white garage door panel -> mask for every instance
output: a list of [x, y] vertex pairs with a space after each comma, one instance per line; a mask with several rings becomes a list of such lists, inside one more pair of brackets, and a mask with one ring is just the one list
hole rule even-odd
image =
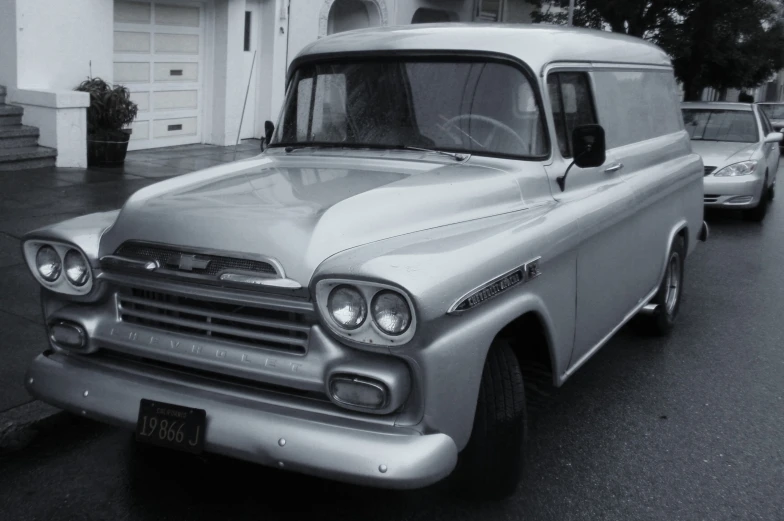
[[194, 82], [198, 80], [198, 73], [199, 63], [179, 62], [164, 62], [162, 63], [155, 63], [154, 81], [159, 82]]
[[114, 67], [114, 79], [115, 83], [144, 83], [149, 82], [150, 78], [149, 69], [150, 71], [150, 65], [146, 62], [115, 62]]
[[198, 7], [189, 7], [161, 4], [157, 4], [155, 8], [155, 25], [168, 25], [194, 27], [200, 27], [200, 12]]
[[148, 3], [116, 1], [114, 5], [114, 21], [118, 23], [134, 23], [149, 24], [151, 21], [151, 5]]
[[114, 36], [114, 51], [117, 53], [149, 53], [151, 48], [150, 41], [151, 36], [150, 33], [134, 32], [115, 31]]
[[158, 138], [177, 136], [195, 135], [197, 127], [197, 120], [196, 116], [191, 118], [183, 118], [158, 120], [153, 123], [153, 137]]
[[149, 92], [131, 92], [131, 100], [137, 104], [139, 112], [146, 112], [149, 110], [150, 102], [149, 103], [150, 97]]
[[203, 70], [205, 17], [203, 3], [196, 0], [115, 0], [114, 55], [114, 82], [127, 86], [131, 92], [131, 99], [139, 106], [131, 137], [130, 150], [201, 142]]
[[153, 108], [157, 111], [168, 111], [182, 109], [193, 109], [197, 108], [198, 100], [198, 91], [194, 90], [183, 90], [179, 91], [158, 91], [153, 94]]
[[199, 36], [190, 34], [178, 34], [156, 33], [155, 38], [155, 52], [159, 54], [163, 53], [176, 54], [180, 54], [199, 55]]
[[131, 141], [145, 140], [149, 139], [149, 121], [135, 121], [132, 125]]

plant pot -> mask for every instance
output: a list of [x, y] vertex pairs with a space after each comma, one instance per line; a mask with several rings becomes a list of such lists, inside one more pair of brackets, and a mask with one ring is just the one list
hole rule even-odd
[[88, 166], [99, 166], [118, 167], [124, 164], [131, 132], [130, 129], [117, 131], [96, 133], [88, 135], [87, 140], [87, 162]]

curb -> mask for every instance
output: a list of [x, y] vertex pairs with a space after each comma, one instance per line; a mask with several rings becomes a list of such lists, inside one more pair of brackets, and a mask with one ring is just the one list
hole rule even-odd
[[56, 425], [67, 417], [67, 412], [37, 400], [28, 403], [0, 413], [0, 453], [23, 449], [31, 443], [40, 431]]

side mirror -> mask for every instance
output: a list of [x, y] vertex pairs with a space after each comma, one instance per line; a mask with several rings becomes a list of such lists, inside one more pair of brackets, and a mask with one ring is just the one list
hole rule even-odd
[[264, 150], [270, 143], [273, 136], [274, 130], [274, 125], [271, 121], [267, 120], [264, 124], [265, 132], [265, 136], [261, 144], [261, 149]]
[[606, 161], [606, 150], [605, 133], [602, 127], [596, 123], [591, 125], [585, 125], [574, 128], [572, 135], [572, 141], [574, 164], [581, 168], [588, 168], [601, 166]]
[[606, 151], [605, 134], [603, 128], [597, 124], [577, 126], [572, 133], [572, 146], [574, 159], [567, 169], [563, 176], [559, 176], [556, 180], [562, 192], [565, 190], [565, 186], [566, 178], [571, 168], [576, 165], [581, 168], [588, 168], [601, 166], [606, 161]]
[[784, 134], [780, 132], [771, 132], [765, 137], [764, 142], [767, 143], [781, 142], [784, 138]]

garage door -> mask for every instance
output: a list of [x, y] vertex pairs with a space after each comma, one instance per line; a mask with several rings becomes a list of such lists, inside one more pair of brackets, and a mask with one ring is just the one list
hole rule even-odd
[[201, 142], [204, 35], [204, 9], [201, 3], [185, 3], [172, 0], [161, 2], [117, 0], [114, 5], [114, 82], [128, 87], [139, 110], [133, 129], [129, 149], [141, 149]]

